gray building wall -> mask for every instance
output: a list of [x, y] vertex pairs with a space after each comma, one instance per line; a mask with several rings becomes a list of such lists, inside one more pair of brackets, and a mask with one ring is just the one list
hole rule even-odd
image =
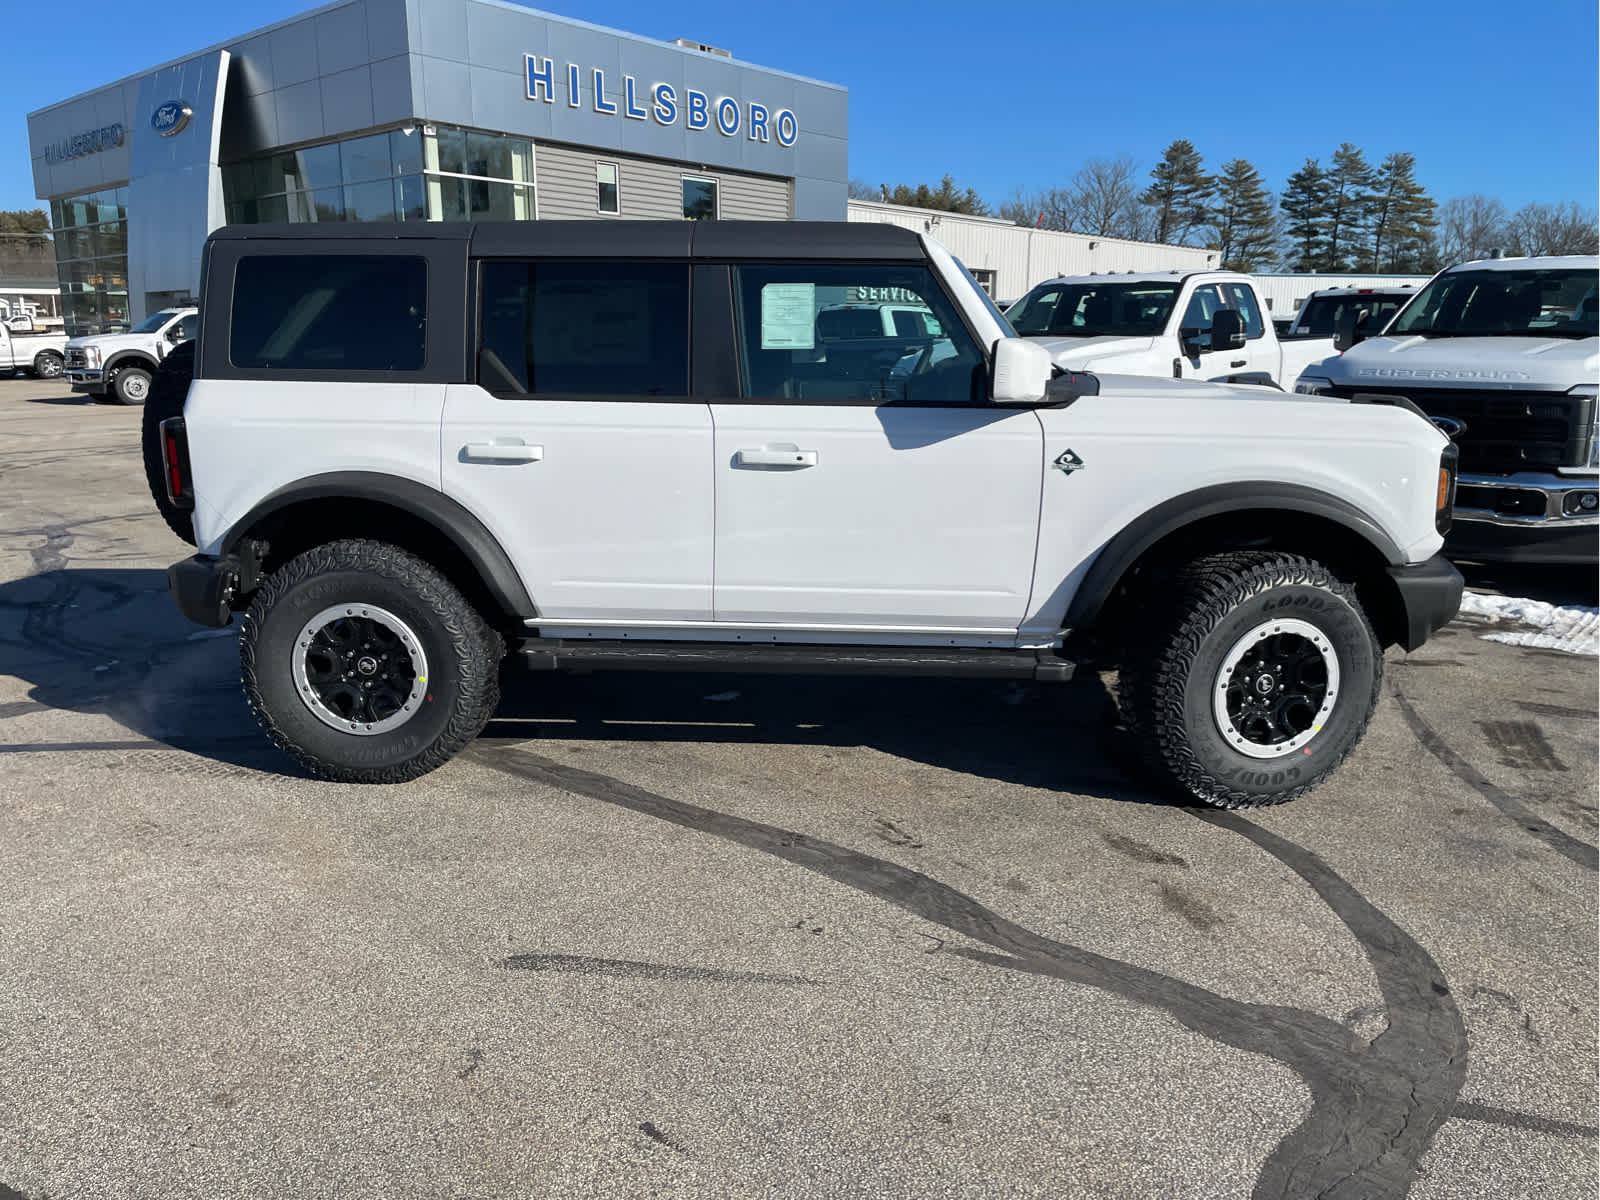
[[[788, 215], [801, 219], [844, 220], [847, 189], [848, 94], [844, 88], [493, 0], [346, 0], [28, 115], [35, 195], [53, 199], [129, 184], [129, 289], [134, 321], [144, 313], [145, 294], [195, 287], [199, 246], [222, 219], [218, 163], [401, 123], [427, 121], [528, 137], [542, 146], [592, 147], [642, 161], [671, 162], [742, 180], [721, 192], [725, 217], [773, 212], [770, 182], [748, 185], [749, 178], [782, 181]], [[119, 125], [122, 143], [56, 162], [46, 161], [46, 147], [78, 134]], [[796, 116], [793, 145], [751, 136], [751, 103]], [[156, 105], [182, 99], [196, 111], [187, 130], [161, 139], [149, 124]], [[714, 107], [709, 128], [687, 127], [688, 90], [702, 91]], [[551, 62], [551, 88], [529, 99], [526, 55]], [[740, 126], [732, 135], [717, 130], [714, 105], [724, 95], [739, 102]], [[673, 121], [662, 120], [653, 101], [658, 84], [674, 89], [678, 113]], [[636, 115], [626, 113], [626, 80], [635, 81]], [[579, 67], [578, 92], [569, 87], [568, 64]], [[224, 97], [218, 122], [213, 80]], [[660, 187], [645, 170], [646, 195]], [[597, 104], [596, 71], [605, 78]]]
[[577, 219], [597, 216], [595, 165], [599, 162], [614, 163], [618, 169], [619, 218], [631, 219], [680, 219], [682, 209], [682, 178], [685, 174], [717, 179], [720, 219], [781, 220], [792, 217], [792, 187], [788, 180], [624, 155], [590, 148], [535, 143], [535, 167], [538, 212], [540, 219]]

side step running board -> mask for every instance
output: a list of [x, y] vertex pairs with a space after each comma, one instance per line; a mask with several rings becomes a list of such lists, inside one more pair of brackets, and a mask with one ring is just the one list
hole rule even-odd
[[727, 643], [534, 638], [523, 641], [517, 651], [531, 670], [634, 670], [971, 677], [1066, 681], [1072, 678], [1076, 663], [1050, 650], [1038, 650]]

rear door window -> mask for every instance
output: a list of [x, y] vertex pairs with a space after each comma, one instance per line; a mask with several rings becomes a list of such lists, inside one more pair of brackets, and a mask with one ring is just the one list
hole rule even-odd
[[481, 270], [481, 337], [478, 358], [478, 383], [498, 395], [563, 395], [683, 397], [689, 393], [689, 269], [687, 265], [619, 262], [485, 262]]
[[230, 361], [237, 368], [318, 373], [419, 371], [426, 357], [427, 269], [422, 257], [342, 255], [243, 256], [237, 264], [229, 341]]

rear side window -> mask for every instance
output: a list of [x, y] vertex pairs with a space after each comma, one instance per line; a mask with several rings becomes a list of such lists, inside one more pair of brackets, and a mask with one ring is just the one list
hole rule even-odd
[[239, 368], [325, 373], [411, 371], [422, 369], [425, 360], [427, 270], [422, 257], [337, 255], [249, 256], [240, 259], [236, 270], [229, 342], [230, 361]]
[[488, 262], [482, 266], [481, 343], [478, 358], [478, 383], [498, 395], [686, 396], [689, 391], [689, 267], [685, 264], [550, 262]]

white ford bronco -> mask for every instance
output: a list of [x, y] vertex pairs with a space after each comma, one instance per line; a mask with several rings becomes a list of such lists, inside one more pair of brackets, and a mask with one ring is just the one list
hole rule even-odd
[[[1409, 408], [1308, 399], [1256, 388], [1066, 374], [1013, 329], [939, 243], [895, 226], [839, 223], [520, 223], [228, 227], [211, 235], [204, 258], [201, 330], [194, 348], [169, 355], [146, 406], [150, 476], [168, 520], [199, 552], [169, 569], [170, 592], [191, 620], [222, 627], [239, 611], [245, 696], [271, 738], [317, 776], [344, 781], [405, 781], [438, 767], [476, 736], [494, 712], [503, 655], [543, 668], [921, 673], [1062, 681], [1081, 665], [1116, 666], [1127, 725], [1159, 780], [1186, 797], [1229, 808], [1288, 800], [1314, 787], [1354, 748], [1376, 704], [1386, 644], [1415, 648], [1457, 611], [1462, 579], [1437, 553], [1450, 515], [1455, 447]], [[828, 340], [829, 313], [876, 288], [910, 300], [935, 320]]]

